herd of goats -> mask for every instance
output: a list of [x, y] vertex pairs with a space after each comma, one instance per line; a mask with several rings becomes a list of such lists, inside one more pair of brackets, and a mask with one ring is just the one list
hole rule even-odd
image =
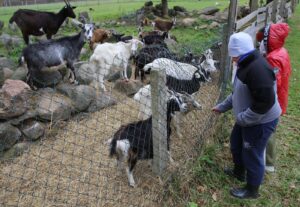
[[[52, 35], [56, 34], [59, 28], [67, 17], [75, 18], [74, 9], [67, 0], [65, 0], [65, 6], [57, 13], [45, 12], [23, 9], [16, 11], [9, 21], [10, 24], [15, 22], [21, 30], [24, 40], [27, 45], [22, 52], [20, 60], [26, 64], [28, 68], [27, 83], [34, 88], [38, 88], [43, 87], [43, 83], [39, 79], [44, 69], [61, 65], [66, 65], [69, 70], [68, 76], [74, 83], [76, 80], [74, 69], [74, 63], [78, 60], [81, 50], [86, 42], [88, 42], [93, 52], [89, 60], [91, 67], [91, 73], [95, 74], [98, 85], [105, 91], [104, 79], [111, 72], [112, 68], [118, 68], [122, 73], [123, 78], [128, 80], [127, 73], [127, 67], [132, 59], [135, 66], [135, 80], [140, 74], [142, 82], [145, 77], [145, 73], [149, 73], [154, 70], [160, 70], [164, 69], [166, 71], [167, 101], [167, 142], [169, 152], [169, 142], [171, 131], [170, 125], [172, 117], [178, 121], [180, 114], [185, 114], [190, 111], [201, 109], [201, 105], [194, 99], [194, 93], [198, 91], [202, 82], [207, 82], [210, 78], [210, 73], [216, 70], [215, 63], [211, 49], [206, 51], [199, 58], [190, 53], [180, 57], [169, 50], [166, 42], [170, 37], [169, 32], [175, 24], [176, 19], [169, 21], [158, 19], [152, 21], [153, 31], [143, 31], [143, 26], [148, 23], [144, 20], [139, 27], [139, 33], [138, 38], [121, 34], [117, 34], [108, 30], [95, 28], [94, 24], [84, 24], [77, 22], [81, 30], [77, 35], [64, 37], [57, 39], [51, 39]], [[118, 165], [121, 168], [123, 161], [127, 161], [126, 170], [130, 186], [134, 187], [135, 183], [132, 172], [138, 160], [153, 158], [152, 121], [150, 85], [146, 85], [137, 92], [134, 97], [140, 104], [140, 108], [139, 117], [140, 121], [121, 126], [111, 139], [108, 142], [110, 150], [110, 156], [116, 156]], [[29, 35], [40, 36], [46, 34], [47, 40], [35, 43], [29, 44]], [[115, 37], [117, 42], [115, 43], [106, 42], [106, 39], [112, 35]], [[177, 123], [176, 130], [180, 136], [178, 124]]]

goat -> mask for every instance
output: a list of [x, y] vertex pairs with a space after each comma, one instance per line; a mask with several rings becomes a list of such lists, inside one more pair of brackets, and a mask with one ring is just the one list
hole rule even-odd
[[141, 73], [141, 80], [142, 82], [145, 78], [145, 73], [143, 69], [145, 65], [154, 61], [155, 59], [160, 58], [168, 58], [173, 59], [175, 58], [174, 54], [171, 53], [168, 48], [165, 44], [152, 44], [154, 45], [149, 45], [142, 48], [135, 57], [134, 60], [136, 68], [135, 71], [135, 80]]
[[58, 30], [67, 17], [75, 18], [76, 16], [73, 10], [77, 7], [72, 7], [69, 2], [65, 0], [66, 5], [56, 14], [52, 12], [46, 12], [24, 9], [20, 9], [16, 11], [10, 19], [9, 22], [11, 25], [14, 21], [17, 24], [21, 31], [25, 42], [28, 46], [29, 42], [29, 35], [40, 36], [46, 34], [47, 39], [51, 39], [52, 35], [56, 34]]
[[121, 41], [122, 42], [127, 42], [129, 40], [133, 39], [133, 36], [127, 35], [129, 36], [124, 36], [124, 34], [122, 34], [112, 33], [112, 35], [118, 43], [119, 42]]
[[159, 31], [169, 32], [173, 27], [176, 23], [176, 17], [174, 17], [172, 21], [160, 19], [155, 19], [152, 23], [153, 28], [156, 29], [161, 30]]
[[102, 29], [96, 29], [93, 31], [93, 35], [89, 43], [89, 46], [92, 51], [94, 48], [95, 43], [99, 43], [100, 42], [101, 44], [107, 39], [111, 36], [111, 34], [108, 30]]
[[[135, 183], [132, 172], [138, 160], [149, 159], [153, 159], [153, 149], [152, 126], [152, 116], [148, 118], [148, 119], [136, 122], [131, 123], [120, 127], [119, 129], [114, 135], [112, 139], [108, 140], [110, 153], [110, 157], [116, 156], [117, 160], [117, 164], [119, 168], [121, 168], [122, 162], [127, 160], [126, 170], [130, 187], [135, 187]], [[185, 113], [189, 111], [189, 105], [196, 105], [197, 108], [201, 109], [201, 105], [191, 96], [186, 95], [172, 92], [173, 91], [169, 92], [167, 104], [167, 149], [169, 152], [169, 147], [171, 131], [170, 123], [172, 118], [172, 114], [176, 111], [181, 111], [179, 112]]]
[[90, 62], [92, 66], [92, 70], [98, 75], [98, 82], [100, 83], [100, 87], [106, 90], [104, 84], [104, 77], [109, 74], [111, 68], [115, 67], [123, 70], [123, 77], [128, 81], [127, 74], [127, 67], [130, 57], [136, 53], [139, 44], [143, 45], [143, 43], [137, 39], [133, 39], [128, 41], [128, 43], [121, 42], [115, 43], [106, 43], [97, 45], [94, 52], [90, 58]]
[[73, 79], [75, 80], [74, 68], [73, 63], [78, 59], [81, 50], [86, 40], [91, 39], [92, 35], [93, 28], [93, 24], [85, 24], [84, 26], [80, 25], [82, 27], [82, 31], [75, 36], [65, 37], [55, 40], [51, 40], [43, 42], [32, 44], [23, 49], [22, 53], [24, 60], [27, 64], [28, 70], [27, 81], [32, 87], [35, 85], [38, 87], [43, 87], [43, 83], [40, 82], [38, 77], [39, 77], [45, 68], [49, 67], [56, 66], [66, 63], [66, 65], [72, 72], [71, 74]]

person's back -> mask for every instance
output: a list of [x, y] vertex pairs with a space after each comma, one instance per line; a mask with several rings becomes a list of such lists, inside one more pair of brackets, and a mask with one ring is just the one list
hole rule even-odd
[[282, 110], [282, 114], [286, 113], [288, 102], [288, 91], [289, 79], [291, 72], [291, 67], [290, 58], [287, 50], [283, 47], [285, 40], [288, 35], [289, 31], [289, 26], [285, 23], [278, 23], [269, 25], [262, 30], [257, 36], [257, 40], [259, 41], [263, 40], [264, 47], [266, 51], [266, 58], [270, 65], [278, 69], [276, 77], [277, 81], [277, 93], [279, 102]]

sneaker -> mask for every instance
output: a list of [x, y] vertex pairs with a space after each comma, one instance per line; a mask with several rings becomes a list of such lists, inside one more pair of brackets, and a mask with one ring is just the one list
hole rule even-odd
[[274, 166], [265, 166], [265, 171], [268, 173], [274, 173], [275, 171], [275, 170]]

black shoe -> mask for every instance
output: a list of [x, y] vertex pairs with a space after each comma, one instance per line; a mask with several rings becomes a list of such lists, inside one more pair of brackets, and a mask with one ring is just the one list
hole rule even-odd
[[245, 182], [245, 170], [241, 170], [235, 167], [234, 169], [229, 168], [225, 168], [224, 170], [225, 174], [226, 174], [232, 177], [237, 179], [242, 182]]
[[230, 190], [230, 194], [235, 197], [242, 199], [255, 199], [259, 197], [259, 193], [258, 192], [259, 186], [253, 186], [248, 184], [243, 188], [234, 188]]

